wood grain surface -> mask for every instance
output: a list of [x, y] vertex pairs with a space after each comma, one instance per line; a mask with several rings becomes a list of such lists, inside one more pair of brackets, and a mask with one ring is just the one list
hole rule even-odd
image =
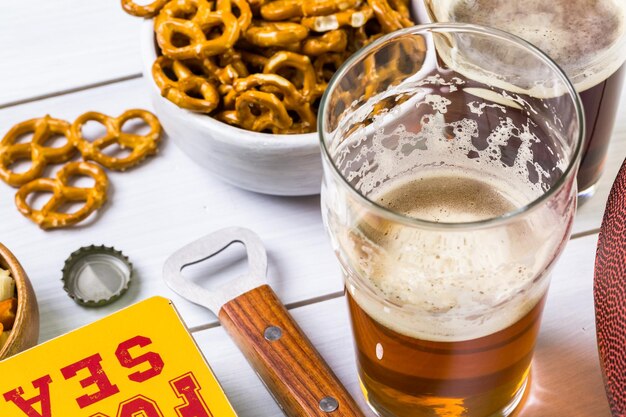
[[[322, 417], [331, 414], [337, 417], [362, 417], [363, 415], [354, 401], [290, 315], [271, 288], [266, 284], [240, 296], [225, 304], [219, 312], [220, 322], [241, 350], [275, 398], [288, 417]], [[325, 400], [335, 401], [326, 411], [322, 405]]]

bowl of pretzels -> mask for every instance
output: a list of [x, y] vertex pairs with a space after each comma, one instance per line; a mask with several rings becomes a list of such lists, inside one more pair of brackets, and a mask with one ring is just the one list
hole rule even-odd
[[309, 195], [319, 193], [322, 172], [317, 129], [317, 117], [321, 98], [331, 77], [351, 54], [386, 33], [412, 25], [408, 0], [317, 0], [304, 2], [296, 0], [158, 0], [142, 7], [130, 0], [121, 3], [130, 14], [147, 18], [142, 29], [142, 56], [144, 76], [148, 83], [154, 108], [166, 132], [183, 152], [214, 175], [238, 187], [257, 192], [276, 195]]

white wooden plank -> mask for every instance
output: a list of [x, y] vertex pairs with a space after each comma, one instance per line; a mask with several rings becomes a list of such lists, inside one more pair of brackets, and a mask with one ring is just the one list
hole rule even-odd
[[2, 48], [2, 58], [0, 62], [0, 107], [5, 104], [121, 78], [140, 73], [139, 32], [142, 20], [128, 15], [121, 9], [119, 0], [60, 0], [54, 1], [38, 0], [0, 1], [0, 44]]
[[[559, 416], [582, 417], [610, 417], [602, 383], [595, 341], [592, 289], [593, 252], [597, 239], [595, 235], [572, 241], [555, 270], [533, 364], [533, 378], [529, 398], [518, 417], [550, 417]], [[243, 357], [221, 327], [195, 333], [195, 338], [224, 388], [240, 417], [278, 417], [282, 414]], [[292, 314], [337, 375], [365, 410], [364, 402], [358, 386], [351, 335], [345, 300], [340, 298], [292, 310]], [[367, 410], [366, 416], [375, 415]]]
[[[33, 282], [40, 304], [42, 324], [41, 340], [46, 340], [80, 326], [146, 297], [159, 294], [179, 300], [162, 281], [161, 270], [166, 257], [187, 243], [219, 228], [235, 225], [249, 227], [260, 235], [268, 249], [270, 281], [285, 303], [299, 302], [319, 295], [342, 291], [339, 269], [322, 226], [318, 197], [288, 198], [269, 197], [240, 190], [212, 178], [201, 168], [195, 165], [166, 138], [158, 155], [130, 172], [109, 174], [112, 188], [109, 202], [99, 218], [90, 225], [72, 229], [44, 232], [18, 213], [13, 203], [14, 189], [0, 182], [0, 240], [19, 258]], [[113, 245], [128, 254], [135, 266], [137, 274], [128, 294], [109, 307], [98, 309], [85, 309], [74, 304], [62, 290], [60, 271], [67, 256], [79, 247], [91, 243]], [[54, 116], [71, 120], [86, 110], [97, 110], [114, 116], [131, 107], [150, 108], [143, 80], [134, 80], [104, 87], [0, 110], [0, 125], [3, 131], [16, 122], [50, 113]], [[191, 328], [214, 321], [214, 317], [206, 310], [180, 302], [182, 315]], [[196, 279], [207, 271], [193, 270]]]
[[[286, 303], [303, 302], [341, 291], [342, 285], [338, 267], [323, 230], [318, 197], [296, 198], [277, 198], [245, 192], [219, 182], [191, 162], [166, 138], [160, 155], [131, 172], [111, 174], [112, 192], [110, 202], [98, 220], [91, 225], [69, 230], [46, 232], [41, 231], [17, 212], [13, 203], [14, 190], [0, 183], [0, 240], [16, 253], [34, 282], [42, 312], [42, 341], [80, 326], [138, 300], [157, 294], [175, 297], [161, 281], [161, 266], [169, 254], [191, 240], [221, 227], [235, 225], [251, 227], [261, 235], [270, 253], [270, 278], [277, 291]], [[107, 308], [94, 310], [80, 308], [67, 298], [58, 280], [64, 259], [79, 246], [92, 243], [114, 245], [128, 253], [138, 270], [135, 284], [123, 299]], [[0, 135], [16, 122], [48, 113], [71, 120], [84, 111], [95, 109], [115, 116], [130, 107], [150, 108], [143, 79], [138, 79], [12, 107], [0, 110]], [[216, 322], [213, 316], [202, 309], [185, 304], [181, 313], [191, 328]], [[600, 225], [601, 210], [592, 208], [593, 200], [584, 206], [575, 223], [577, 230], [586, 231], [577, 224], [584, 221], [587, 228]], [[626, 133], [623, 126], [614, 143], [613, 162], [626, 145]], [[613, 178], [608, 174], [602, 180], [607, 191]]]

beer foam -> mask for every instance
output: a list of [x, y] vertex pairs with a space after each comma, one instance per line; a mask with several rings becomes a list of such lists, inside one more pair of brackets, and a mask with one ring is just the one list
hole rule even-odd
[[[542, 115], [522, 98], [512, 93], [487, 90], [494, 100], [479, 99], [483, 94], [474, 86], [465, 91], [465, 81], [457, 77], [434, 74], [420, 79], [412, 78], [353, 106], [338, 123], [330, 149], [335, 164], [349, 183], [368, 199], [403, 215], [433, 223], [461, 223], [485, 220], [505, 215], [535, 200], [553, 185], [566, 169], [568, 157], [574, 151], [566, 146], [544, 149], [555, 156], [556, 166], [550, 170], [538, 163], [535, 154], [539, 140], [537, 132], [559, 136], [550, 124], [537, 129], [542, 117], [553, 117], [554, 126], [559, 124], [558, 116], [545, 109]], [[363, 214], [357, 204], [345, 207], [345, 198], [335, 197], [327, 190], [324, 197], [331, 213], [326, 221], [337, 239], [350, 293], [363, 310], [381, 324], [407, 336], [434, 341], [458, 341], [475, 339], [503, 330], [525, 316], [544, 296], [548, 286], [547, 273], [570, 225], [562, 220], [574, 210], [570, 204], [566, 214], [546, 205], [531, 211], [518, 221], [492, 227], [465, 229], [420, 228]], [[400, 104], [381, 110], [376, 104], [395, 101]], [[514, 156], [507, 145], [513, 140], [517, 145]], [[463, 95], [457, 101], [447, 94]], [[484, 143], [478, 148], [475, 141], [480, 138]]]
[[[367, 279], [366, 284], [378, 297], [383, 296], [390, 303], [382, 303], [362, 289], [348, 272], [348, 289], [359, 306], [375, 320], [399, 333], [424, 340], [439, 341], [464, 341], [486, 336], [511, 326], [532, 310], [545, 294], [549, 284], [545, 261], [551, 259], [558, 236], [565, 236], [564, 228], [554, 216], [532, 219], [527, 223], [485, 230], [463, 231], [426, 230], [388, 222], [378, 222], [373, 227], [366, 219], [349, 234], [349, 241], [342, 244], [356, 249], [359, 256], [351, 260], [351, 266]], [[373, 196], [379, 203], [393, 210], [416, 218], [453, 223], [481, 220], [501, 215], [510, 211], [526, 198], [508, 184], [487, 178], [481, 172], [434, 171], [384, 186]]]
[[595, 86], [609, 77], [622, 66], [626, 58], [626, 2], [622, 0], [562, 0], [558, 1], [532, 0], [517, 1], [501, 0], [437, 0], [436, 7], [431, 0], [430, 9], [438, 21], [452, 21], [478, 24], [497, 28], [517, 35], [540, 48], [564, 69], [579, 92]]

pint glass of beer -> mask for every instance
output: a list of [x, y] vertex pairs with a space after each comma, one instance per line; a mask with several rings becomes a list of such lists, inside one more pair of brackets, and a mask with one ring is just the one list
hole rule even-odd
[[360, 382], [366, 399], [378, 415], [402, 417], [491, 417], [509, 415], [519, 403], [527, 384], [533, 352], [552, 268], [569, 237], [577, 200], [576, 175], [584, 132], [582, 108], [574, 88], [563, 72], [543, 52], [509, 33], [472, 25], [436, 24], [405, 29], [375, 40], [345, 63], [330, 83], [323, 98], [319, 128], [324, 168], [322, 195], [323, 217], [343, 272], [355, 344]]
[[497, 28], [520, 36], [544, 51], [561, 66], [570, 78], [580, 95], [585, 114], [586, 132], [578, 178], [579, 195], [583, 200], [591, 197], [595, 190], [595, 186], [603, 171], [626, 72], [624, 63], [626, 59], [626, 0], [535, 0], [513, 1], [491, 0], [424, 0], [430, 19], [436, 22], [457, 22], [479, 24]]

